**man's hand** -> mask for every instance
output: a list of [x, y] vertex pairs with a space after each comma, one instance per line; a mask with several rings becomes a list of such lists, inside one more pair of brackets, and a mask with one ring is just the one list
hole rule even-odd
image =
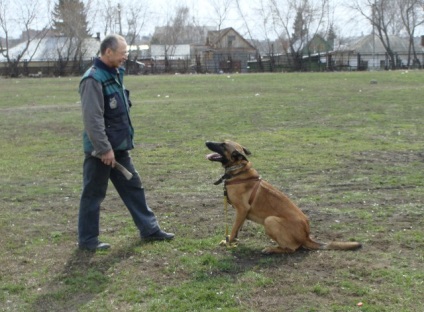
[[115, 156], [113, 150], [109, 150], [109, 151], [103, 154], [102, 154], [100, 158], [102, 162], [106, 165], [113, 167], [111, 168], [115, 167]]

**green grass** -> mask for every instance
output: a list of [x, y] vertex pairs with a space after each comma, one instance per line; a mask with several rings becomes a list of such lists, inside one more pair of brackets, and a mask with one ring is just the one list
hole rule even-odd
[[[393, 71], [385, 72], [309, 73], [276, 74], [139, 76], [126, 77], [126, 87], [131, 90], [133, 123], [136, 129], [136, 147], [131, 154], [145, 186], [149, 204], [157, 214], [161, 227], [178, 235], [173, 242], [142, 244], [129, 214], [111, 184], [101, 212], [101, 239], [112, 244], [112, 250], [93, 254], [76, 250], [78, 205], [82, 179], [81, 114], [78, 93], [79, 77], [54, 79], [0, 79], [0, 143], [3, 151], [0, 160], [0, 311], [324, 311], [421, 311], [424, 289], [422, 268], [424, 263], [423, 206], [424, 197], [423, 106], [422, 97], [424, 78], [422, 71]], [[260, 225], [246, 221], [237, 249], [225, 249], [218, 244], [224, 237], [226, 225], [222, 197], [222, 187], [212, 185], [222, 174], [222, 168], [205, 160], [205, 140], [234, 139], [253, 152], [249, 158], [262, 177], [289, 195], [310, 218], [312, 235], [321, 241], [342, 240], [363, 242], [364, 248], [355, 252], [298, 252], [292, 255], [262, 256], [259, 252], [270, 243]], [[230, 206], [229, 219], [234, 217]]]

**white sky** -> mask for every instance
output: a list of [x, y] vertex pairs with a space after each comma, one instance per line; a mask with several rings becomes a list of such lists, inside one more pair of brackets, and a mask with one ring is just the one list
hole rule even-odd
[[[174, 16], [177, 7], [182, 6], [187, 6], [190, 10], [190, 14], [200, 25], [217, 26], [217, 19], [211, 2], [224, 2], [229, 0], [144, 0], [151, 10], [152, 21], [148, 24], [151, 26], [144, 29], [143, 34], [152, 34], [155, 26], [164, 26], [168, 20]], [[345, 36], [368, 34], [371, 28], [360, 18], [352, 18], [353, 14], [347, 10], [343, 4], [350, 0], [329, 0], [332, 7], [335, 7], [335, 11], [331, 14], [334, 19], [337, 31]], [[261, 20], [258, 16], [261, 0], [239, 0], [247, 22], [254, 38], [259, 39], [264, 36], [263, 31], [257, 30], [260, 28]], [[248, 34], [244, 22], [240, 17], [234, 0], [230, 16], [226, 18], [221, 28], [229, 27], [233, 27], [244, 36]], [[120, 0], [119, 3], [124, 6], [124, 4], [135, 0]], [[118, 0], [109, 0], [113, 3], [118, 3]]]
[[[209, 25], [216, 25], [216, 15], [210, 3], [210, 0], [176, 0], [172, 1], [168, 0], [151, 0], [150, 5], [153, 11], [163, 18], [173, 16], [176, 7], [180, 5], [185, 5], [189, 7], [191, 16], [192, 14], [200, 24]], [[337, 29], [345, 35], [356, 34], [361, 34], [364, 30], [367, 31], [367, 25], [361, 25], [364, 27], [358, 27], [358, 23], [361, 19], [360, 18], [352, 19], [352, 13], [348, 11], [343, 4], [346, 0], [329, 0], [331, 4], [335, 7], [335, 12], [332, 13], [336, 23], [340, 29]], [[254, 32], [257, 27], [256, 25], [261, 23], [257, 13], [260, 8], [260, 0], [240, 0], [240, 3], [247, 22], [249, 23], [250, 30]], [[223, 28], [228, 27], [233, 27], [243, 35], [246, 30], [243, 20], [239, 16], [235, 3], [232, 8], [232, 13], [225, 21]], [[224, 0], [213, 0], [223, 2]], [[257, 33], [259, 37], [261, 34]]]
[[[176, 7], [181, 6], [187, 6], [190, 10], [190, 16], [194, 18], [199, 25], [217, 26], [217, 18], [212, 6], [210, 5], [211, 1], [222, 2], [227, 0], [137, 0], [147, 5], [150, 9], [149, 20], [146, 27], [142, 30], [141, 35], [148, 35], [153, 33], [155, 26], [163, 26], [175, 15]], [[341, 3], [350, 0], [330, 0], [332, 5], [337, 7], [333, 15], [336, 24], [336, 31], [340, 33], [344, 36], [358, 35], [370, 33], [370, 29], [366, 22], [361, 23], [361, 19], [352, 19], [352, 12], [348, 13]], [[261, 0], [240, 0], [241, 6], [247, 22], [252, 33], [253, 38], [258, 39], [262, 39], [265, 37], [264, 32], [261, 28], [261, 19], [257, 13], [260, 6]], [[38, 23], [35, 28], [41, 29], [50, 15], [53, 8], [53, 4], [59, 0], [4, 0], [9, 3], [11, 11], [23, 11], [21, 3], [32, 3], [36, 1], [40, 2], [40, 6], [37, 9], [37, 19]], [[225, 20], [221, 28], [230, 27], [235, 28], [240, 34], [249, 38], [244, 21], [240, 18], [235, 4], [233, 4], [232, 13]], [[92, 13], [96, 8], [103, 7], [109, 2], [113, 5], [117, 6], [119, 4], [123, 7], [136, 3], [134, 0], [82, 0], [86, 3], [92, 2]], [[104, 33], [104, 27], [100, 18], [101, 14], [97, 14], [97, 20], [91, 23], [91, 31], [93, 35], [97, 32]], [[17, 37], [21, 34], [22, 28], [17, 23], [15, 28], [11, 27], [9, 30], [12, 37]], [[267, 37], [274, 39], [276, 34], [270, 32]], [[46, 6], [50, 2], [50, 9]], [[0, 36], [3, 36], [1, 29], [0, 30]]]

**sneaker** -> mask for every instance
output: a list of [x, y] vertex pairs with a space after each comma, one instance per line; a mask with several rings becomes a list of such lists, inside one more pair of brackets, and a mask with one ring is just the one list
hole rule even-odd
[[171, 240], [174, 238], [175, 234], [171, 233], [167, 233], [161, 230], [159, 230], [154, 233], [146, 237], [141, 238], [145, 241], [158, 241]]

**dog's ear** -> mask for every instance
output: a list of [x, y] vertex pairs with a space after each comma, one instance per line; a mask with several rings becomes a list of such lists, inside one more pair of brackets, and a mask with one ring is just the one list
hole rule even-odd
[[243, 150], [246, 155], [251, 155], [251, 152], [247, 149], [244, 147], [243, 146]]
[[242, 148], [242, 152], [237, 150], [234, 150], [231, 155], [233, 159], [237, 160], [236, 159], [240, 160], [240, 159], [248, 161], [246, 160], [248, 160], [246, 156], [246, 155], [250, 155], [251, 153], [250, 151], [243, 147]]

